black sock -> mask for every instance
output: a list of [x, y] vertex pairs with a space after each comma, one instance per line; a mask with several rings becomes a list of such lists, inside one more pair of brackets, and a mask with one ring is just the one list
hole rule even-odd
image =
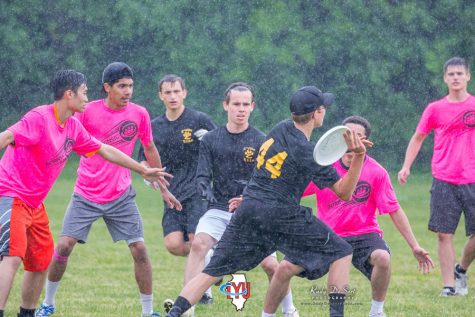
[[343, 317], [344, 315], [344, 305], [346, 294], [342, 293], [330, 293], [329, 295], [330, 317]]
[[455, 269], [457, 273], [466, 274], [466, 270], [462, 269], [462, 268], [458, 263], [455, 268]]
[[171, 309], [167, 315], [167, 316], [172, 317], [178, 317], [189, 309], [190, 309], [192, 305], [190, 303], [186, 298], [179, 296], [174, 303]]
[[0, 310], [0, 317], [4, 317], [4, 310]]
[[20, 311], [18, 315], [18, 317], [34, 317], [35, 309], [26, 309], [22, 307], [20, 307]]

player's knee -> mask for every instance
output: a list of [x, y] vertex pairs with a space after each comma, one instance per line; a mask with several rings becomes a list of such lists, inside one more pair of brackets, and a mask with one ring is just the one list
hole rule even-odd
[[168, 252], [176, 256], [186, 256], [189, 252], [189, 251], [184, 244], [184, 241], [177, 241], [173, 239], [165, 239], [165, 246]]
[[71, 239], [60, 239], [54, 251], [54, 253], [53, 257], [55, 257], [55, 255], [62, 257], [69, 257], [72, 252], [74, 247], [76, 243], [76, 241]]
[[289, 279], [297, 273], [297, 266], [289, 262], [284, 260], [279, 265], [276, 269], [273, 276], [279, 279]]
[[198, 255], [204, 257], [205, 257], [210, 248], [207, 243], [198, 236], [193, 241], [191, 245], [191, 252], [192, 252], [196, 255]]
[[144, 262], [148, 261], [148, 258], [147, 249], [145, 245], [142, 241], [138, 241], [130, 244], [129, 245], [130, 250], [135, 262]]
[[376, 266], [382, 269], [389, 269], [390, 267], [390, 255], [387, 251], [383, 250], [375, 250], [371, 256], [371, 261], [372, 259], [373, 266]]
[[264, 271], [268, 276], [270, 279], [274, 275], [279, 265], [279, 264], [276, 259], [272, 257], [268, 257], [261, 262], [261, 266]]
[[438, 242], [442, 244], [451, 243], [452, 243], [453, 237], [453, 235], [452, 234], [442, 233], [438, 233]]

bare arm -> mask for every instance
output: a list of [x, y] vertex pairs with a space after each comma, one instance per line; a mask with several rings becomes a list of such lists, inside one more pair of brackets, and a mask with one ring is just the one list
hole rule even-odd
[[162, 168], [161, 159], [158, 150], [155, 145], [154, 142], [150, 142], [149, 146], [144, 146], [144, 154], [149, 165], [149, 166], [154, 167]]
[[434, 265], [427, 251], [420, 247], [414, 235], [408, 219], [403, 209], [400, 209], [395, 212], [390, 213], [391, 220], [406, 241], [410, 248], [414, 256], [419, 262], [419, 271], [426, 273], [430, 272], [431, 268], [434, 268]]
[[3, 131], [5, 132], [0, 133], [0, 150], [1, 150], [10, 144], [14, 142], [14, 136], [12, 132], [8, 130]]
[[157, 181], [161, 182], [161, 178], [166, 177], [171, 177], [173, 176], [165, 172], [163, 168], [148, 168], [144, 165], [137, 162], [121, 151], [111, 146], [103, 143], [101, 147], [97, 153], [101, 156], [106, 160], [123, 167], [130, 169], [139, 174], [143, 177], [149, 179], [153, 181]]
[[424, 140], [425, 140], [426, 136], [416, 131], [413, 136], [412, 136], [407, 148], [404, 162], [402, 168], [398, 174], [398, 180], [401, 185], [405, 185], [410, 174], [410, 169], [420, 150]]
[[347, 131], [344, 135], [348, 148], [350, 151], [354, 152], [354, 156], [347, 174], [342, 178], [335, 183], [331, 188], [340, 199], [344, 200], [348, 200], [351, 198], [352, 194], [356, 187], [361, 171], [363, 165], [366, 152], [366, 146], [372, 147], [372, 142], [368, 140], [360, 139], [357, 134], [353, 131]]

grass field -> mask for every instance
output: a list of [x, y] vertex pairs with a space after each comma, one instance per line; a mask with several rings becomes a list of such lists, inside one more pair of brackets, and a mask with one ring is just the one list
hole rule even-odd
[[[437, 268], [429, 275], [418, 274], [417, 264], [405, 242], [393, 226], [388, 215], [380, 217], [380, 223], [384, 231], [384, 237], [392, 251], [392, 279], [384, 309], [389, 316], [474, 316], [474, 294], [472, 290], [467, 297], [442, 298], [438, 296], [441, 286], [441, 281], [436, 248], [436, 236], [427, 230], [430, 175], [413, 175], [407, 187], [402, 187], [394, 183], [400, 202], [407, 213], [420, 244], [430, 252]], [[103, 222], [99, 221], [93, 227], [86, 245], [78, 245], [70, 258], [67, 271], [62, 281], [57, 298], [57, 312], [55, 316], [79, 317], [86, 316], [140, 316], [140, 303], [133, 273], [132, 258], [124, 242], [113, 244]], [[137, 191], [137, 201], [144, 221], [146, 241], [153, 265], [155, 306], [159, 307], [165, 298], [176, 298], [182, 287], [185, 258], [175, 257], [167, 253], [164, 247], [161, 224], [162, 206], [158, 193], [146, 188], [138, 177], [134, 177], [134, 184]], [[247, 278], [251, 283], [251, 295], [242, 312], [236, 312], [234, 306], [219, 292], [217, 287], [213, 288], [214, 304], [209, 306], [197, 306], [195, 316], [260, 316], [267, 285], [266, 276], [259, 267], [247, 274]], [[70, 162], [46, 200], [46, 205], [50, 218], [51, 226], [55, 241], [58, 237], [64, 212], [72, 192], [75, 176], [76, 162]], [[292, 285], [294, 301], [302, 317], [328, 316], [328, 307], [325, 300], [319, 299], [313, 302], [310, 290], [313, 286], [321, 290], [326, 284], [325, 278], [315, 281], [293, 278]], [[370, 284], [360, 273], [352, 269], [350, 286], [355, 292], [353, 298], [347, 301], [346, 316], [367, 316], [370, 308]], [[19, 270], [6, 309], [6, 316], [15, 317], [20, 300], [20, 284], [23, 271]], [[455, 238], [458, 259], [465, 241], [462, 222]], [[309, 198], [304, 201], [306, 205], [315, 207], [314, 198]]]

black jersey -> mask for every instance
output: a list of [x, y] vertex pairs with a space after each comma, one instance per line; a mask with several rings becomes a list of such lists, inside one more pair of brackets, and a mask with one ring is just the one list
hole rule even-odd
[[340, 177], [336, 171], [332, 166], [321, 166], [316, 163], [313, 158], [313, 154], [314, 144], [308, 141], [303, 133], [295, 127], [293, 121], [289, 120], [284, 120], [273, 128], [260, 148], [257, 159], [257, 163], [252, 175], [251, 179], [245, 191], [244, 195], [263, 201], [271, 205], [288, 205], [295, 206], [299, 204], [301, 196], [309, 182], [313, 181], [319, 188], [323, 188], [331, 186], [338, 181]]
[[[216, 126], [209, 116], [204, 113], [187, 108], [185, 108], [183, 113], [176, 121], [169, 121], [164, 113], [151, 121], [153, 140], [161, 156], [162, 166], [166, 167], [166, 171], [174, 176], [172, 179], [168, 179], [170, 184], [169, 191], [181, 202], [198, 193], [195, 178], [199, 152], [199, 140], [193, 135], [198, 129], [205, 129], [210, 131], [216, 128]], [[143, 150], [143, 146], [139, 149], [138, 161], [146, 161]]]
[[224, 210], [228, 210], [228, 201], [232, 198], [241, 195], [245, 186], [249, 180], [255, 165], [258, 150], [265, 138], [265, 134], [250, 126], [244, 131], [237, 134], [230, 133], [225, 127], [220, 127], [209, 133], [204, 136], [200, 146], [199, 160], [197, 172], [197, 182], [202, 181], [208, 183], [212, 182], [213, 192], [217, 202], [209, 205], [209, 209], [214, 208]]

